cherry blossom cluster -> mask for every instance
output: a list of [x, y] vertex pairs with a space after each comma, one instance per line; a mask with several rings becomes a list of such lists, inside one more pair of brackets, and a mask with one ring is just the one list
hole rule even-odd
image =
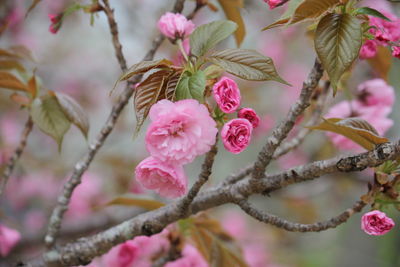
[[386, 47], [390, 46], [394, 57], [400, 58], [400, 49], [399, 45], [400, 37], [400, 19], [398, 18], [392, 12], [386, 11], [380, 12], [392, 21], [388, 21], [381, 18], [375, 17], [370, 16], [369, 21], [370, 28], [369, 33], [373, 35], [374, 39], [366, 41], [361, 48], [360, 53], [360, 58], [365, 59], [374, 57], [377, 53], [379, 45], [380, 46]]
[[[389, 85], [383, 79], [372, 79], [360, 84], [357, 89], [357, 98], [351, 101], [342, 101], [331, 107], [327, 114], [324, 116], [327, 118], [340, 118], [359, 117], [369, 122], [377, 131], [379, 135], [383, 135], [393, 126], [393, 120], [387, 117], [392, 111], [395, 100], [395, 93], [393, 87]], [[344, 136], [328, 132], [327, 134], [331, 140], [338, 148], [350, 150], [355, 150], [359, 149], [358, 145]]]
[[253, 129], [259, 125], [260, 119], [254, 110], [250, 108], [245, 108], [239, 109], [241, 102], [241, 96], [239, 88], [235, 81], [227, 77], [222, 77], [213, 87], [213, 95], [219, 109], [224, 113], [230, 114], [238, 110], [238, 118], [233, 119], [225, 123], [221, 131], [221, 135], [224, 146], [230, 153], [238, 154], [245, 150], [250, 142]]

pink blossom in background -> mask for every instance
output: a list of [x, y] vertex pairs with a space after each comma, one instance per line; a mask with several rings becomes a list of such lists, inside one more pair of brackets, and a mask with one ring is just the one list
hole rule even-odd
[[17, 116], [12, 114], [13, 113], [7, 113], [1, 118], [0, 123], [0, 137], [1, 141], [4, 142], [6, 147], [10, 147], [14, 148], [19, 142], [20, 137], [22, 133], [22, 129], [23, 125], [21, 125]]
[[248, 263], [249, 267], [264, 267], [273, 266], [269, 264], [270, 260], [269, 258], [268, 251], [263, 242], [260, 242], [254, 241], [252, 242], [243, 244], [243, 252], [245, 261]]
[[269, 5], [270, 9], [273, 9], [280, 5], [284, 2], [287, 2], [284, 0], [264, 0], [264, 2], [265, 2]]
[[197, 249], [193, 246], [189, 244], [186, 244], [183, 249], [182, 252], [182, 257], [174, 261], [170, 262], [169, 262], [164, 266], [167, 267], [208, 267], [209, 265], [204, 258]]
[[179, 13], [175, 14], [170, 12], [166, 12], [159, 20], [157, 24], [158, 28], [162, 34], [171, 39], [175, 39], [178, 38], [182, 39], [186, 37], [192, 33], [195, 27], [191, 20], [187, 20], [186, 17]]
[[374, 57], [377, 53], [378, 44], [373, 40], [366, 40], [364, 44], [362, 46], [360, 50], [360, 55], [359, 55], [361, 59], [366, 59]]
[[260, 123], [260, 119], [256, 112], [253, 109], [249, 108], [243, 108], [239, 110], [238, 115], [239, 118], [243, 118], [246, 119], [252, 124], [253, 128], [257, 128]]
[[392, 49], [392, 56], [398, 58], [400, 58], [400, 47], [398, 46], [393, 46]]
[[132, 267], [136, 266], [145, 267], [151, 267], [153, 258], [155, 258], [163, 253], [167, 252], [169, 248], [170, 244], [166, 237], [166, 231], [165, 229], [160, 233], [149, 237], [147, 236], [140, 236], [136, 237], [132, 240], [126, 242], [113, 248], [105, 255], [99, 260], [102, 262], [104, 267]]
[[365, 105], [370, 106], [383, 106], [392, 107], [395, 101], [395, 93], [393, 87], [387, 84], [385, 80], [381, 79], [374, 79], [364, 82], [359, 85], [357, 89], [360, 101]]
[[260, 118], [260, 123], [258, 128], [254, 129], [254, 135], [258, 138], [265, 137], [268, 133], [273, 127], [275, 123], [275, 121], [269, 114], [265, 115]]
[[0, 224], [0, 255], [3, 257], [7, 256], [16, 244], [18, 243], [21, 238], [21, 236], [19, 232], [11, 228], [9, 228], [4, 225]]
[[187, 178], [184, 171], [182, 165], [169, 165], [168, 163], [162, 162], [157, 159], [153, 157], [148, 157], [138, 164], [135, 170], [135, 174], [137, 181], [141, 183], [145, 188], [149, 189], [154, 190], [164, 197], [171, 198], [176, 198], [181, 196], [185, 194], [187, 190]]
[[85, 173], [82, 178], [82, 183], [75, 189], [73, 193], [70, 201], [69, 208], [66, 214], [66, 218], [73, 220], [84, 217], [92, 213], [93, 207], [99, 205], [104, 197], [104, 193], [102, 191], [101, 179], [92, 173]]
[[361, 221], [361, 229], [366, 233], [370, 235], [383, 235], [390, 231], [395, 225], [394, 221], [391, 218], [387, 217], [385, 213], [377, 210], [374, 210], [363, 215]]
[[235, 81], [227, 77], [222, 77], [218, 82], [214, 84], [213, 89], [213, 95], [220, 109], [225, 113], [232, 113], [236, 111], [240, 107], [241, 97], [240, 91]]
[[370, 29], [370, 33], [374, 35], [376, 40], [382, 45], [386, 46], [388, 42], [397, 42], [400, 38], [400, 21], [397, 16], [390, 12], [383, 11], [381, 12], [392, 21], [388, 21], [380, 18], [370, 16], [370, 23], [369, 21], [370, 26], [375, 27]]
[[24, 220], [24, 225], [27, 231], [31, 233], [35, 233], [43, 228], [46, 224], [48, 219], [44, 211], [40, 210], [33, 210], [26, 213]]
[[248, 234], [247, 228], [246, 221], [243, 215], [243, 214], [236, 212], [231, 211], [225, 215], [224, 216], [221, 223], [223, 227], [227, 232], [229, 234], [236, 239], [243, 240], [244, 240], [249, 237], [249, 232]]
[[284, 155], [277, 160], [278, 163], [281, 169], [285, 170], [298, 166], [302, 165], [307, 163], [308, 161], [307, 155], [305, 154], [300, 150], [293, 150], [295, 151], [291, 151], [285, 155]]
[[251, 136], [253, 129], [252, 125], [247, 119], [233, 119], [226, 123], [223, 127], [221, 131], [221, 135], [222, 139], [225, 149], [234, 154], [238, 154], [242, 152], [242, 151], [246, 149], [250, 142]]
[[162, 100], [151, 107], [149, 115], [151, 122], [147, 130], [145, 141], [147, 150], [154, 158], [172, 165], [177, 164], [184, 164], [192, 162], [196, 156], [201, 155], [209, 151], [215, 143], [217, 131], [216, 122], [212, 119], [206, 106], [193, 99], [186, 99], [181, 101], [173, 102], [166, 100]]

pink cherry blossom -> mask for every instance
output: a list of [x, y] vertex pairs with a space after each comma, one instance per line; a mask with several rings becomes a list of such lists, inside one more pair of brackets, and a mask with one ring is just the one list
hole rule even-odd
[[377, 210], [374, 210], [363, 215], [361, 221], [361, 229], [366, 233], [370, 235], [383, 235], [390, 231], [395, 225], [394, 221], [391, 218], [387, 217], [385, 213]]
[[170, 12], [168, 12], [162, 16], [161, 17], [158, 22], [157, 26], [161, 33], [167, 37], [171, 39], [175, 39], [179, 38], [182, 39], [186, 37], [192, 33], [195, 27], [191, 20], [187, 20], [186, 17], [179, 13], [175, 14]]
[[376, 40], [382, 45], [386, 46], [390, 41], [395, 42], [399, 41], [400, 37], [400, 30], [399, 28], [400, 24], [400, 20], [393, 13], [385, 11], [382, 11], [383, 14], [391, 20], [392, 21], [388, 21], [377, 17], [371, 17], [370, 15], [370, 21], [369, 23], [373, 28], [370, 29], [370, 33], [374, 35]]
[[224, 146], [227, 150], [234, 154], [238, 154], [247, 148], [248, 144], [249, 145], [253, 128], [251, 124], [248, 120], [239, 118], [240, 119], [233, 119], [226, 123], [223, 127], [221, 131], [221, 135]]
[[219, 107], [223, 112], [228, 113], [233, 113], [239, 108], [241, 100], [241, 96], [240, 91], [235, 81], [227, 77], [222, 77], [213, 87], [213, 95]]
[[208, 267], [209, 265], [205, 260], [204, 258], [195, 247], [189, 244], [186, 244], [182, 251], [182, 257], [172, 262], [168, 262], [165, 266], [166, 267]]
[[360, 50], [360, 55], [359, 55], [361, 59], [366, 59], [374, 57], [377, 53], [377, 49], [378, 45], [376, 41], [374, 40], [367, 40], [362, 46]]
[[265, 2], [269, 5], [270, 9], [273, 9], [277, 7], [283, 3], [287, 1], [283, 0], [264, 0], [264, 2]]
[[148, 157], [138, 164], [135, 170], [136, 180], [141, 183], [145, 188], [149, 189], [154, 190], [164, 197], [171, 198], [176, 198], [181, 196], [185, 194], [187, 189], [187, 178], [183, 169], [182, 165], [170, 165], [165, 162], [160, 161], [153, 157]]
[[21, 238], [21, 236], [19, 232], [13, 229], [0, 224], [0, 255], [3, 257], [7, 256], [15, 245], [18, 243]]
[[393, 46], [392, 49], [392, 56], [398, 58], [400, 58], [400, 47], [398, 46]]
[[358, 88], [359, 99], [364, 105], [371, 106], [385, 106], [392, 107], [395, 101], [395, 93], [393, 87], [387, 84], [385, 80], [381, 79], [373, 79], [365, 82], [359, 85]]
[[239, 118], [243, 118], [248, 120], [252, 124], [253, 128], [259, 127], [258, 126], [260, 122], [260, 119], [256, 112], [253, 109], [249, 108], [243, 108], [239, 110], [238, 115]]
[[212, 119], [206, 106], [193, 99], [186, 99], [181, 101], [173, 102], [166, 100], [162, 100], [151, 107], [149, 115], [152, 121], [148, 128], [146, 135], [146, 148], [153, 157], [172, 165], [189, 163], [193, 161], [197, 155], [201, 155], [209, 151], [215, 142], [217, 133], [216, 122]]

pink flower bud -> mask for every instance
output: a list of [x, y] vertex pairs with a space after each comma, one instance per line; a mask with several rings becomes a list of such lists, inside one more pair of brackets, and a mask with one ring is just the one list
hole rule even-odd
[[21, 237], [19, 232], [13, 229], [7, 227], [3, 225], [0, 225], [0, 254], [3, 258], [4, 257], [9, 254], [9, 253], [12, 249], [19, 241]]
[[222, 77], [213, 87], [213, 95], [219, 107], [223, 112], [228, 113], [232, 113], [236, 111], [240, 106], [241, 98], [240, 91], [235, 81], [231, 79], [226, 77]]
[[176, 198], [181, 196], [185, 194], [187, 190], [187, 178], [181, 165], [170, 165], [164, 162], [158, 160], [150, 156], [138, 164], [135, 170], [136, 179], [147, 189], [154, 190], [164, 197], [171, 198]]
[[288, 1], [286, 0], [264, 0], [264, 2], [266, 2], [269, 6], [271, 10], [285, 3], [286, 2]]
[[233, 119], [226, 123], [223, 127], [221, 131], [221, 135], [224, 146], [227, 150], [234, 154], [238, 154], [245, 150], [248, 145], [250, 141], [253, 128], [251, 123], [247, 119], [243, 119], [239, 118], [240, 119]]
[[246, 119], [252, 124], [253, 128], [259, 127], [258, 126], [260, 122], [260, 119], [256, 112], [253, 109], [249, 108], [243, 108], [239, 110], [238, 115], [239, 118], [243, 118]]
[[395, 224], [393, 220], [391, 218], [387, 217], [385, 213], [377, 210], [374, 210], [363, 215], [361, 221], [361, 229], [365, 232], [370, 235], [383, 235], [390, 231], [394, 226]]
[[195, 27], [191, 20], [187, 20], [186, 17], [179, 13], [175, 14], [170, 12], [168, 12], [162, 16], [159, 20], [157, 25], [161, 33], [167, 37], [174, 40], [177, 39], [182, 39], [192, 33]]
[[54, 34], [56, 34], [60, 28], [61, 27], [62, 19], [62, 13], [60, 14], [48, 14], [48, 16], [51, 22], [51, 25], [49, 27], [49, 31]]

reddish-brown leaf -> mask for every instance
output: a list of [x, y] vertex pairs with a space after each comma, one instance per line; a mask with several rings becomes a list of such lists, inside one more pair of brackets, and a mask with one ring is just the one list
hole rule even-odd
[[8, 72], [0, 71], [0, 88], [4, 88], [13, 90], [22, 91], [26, 91], [28, 90], [26, 85], [22, 83], [19, 79], [12, 74]]

